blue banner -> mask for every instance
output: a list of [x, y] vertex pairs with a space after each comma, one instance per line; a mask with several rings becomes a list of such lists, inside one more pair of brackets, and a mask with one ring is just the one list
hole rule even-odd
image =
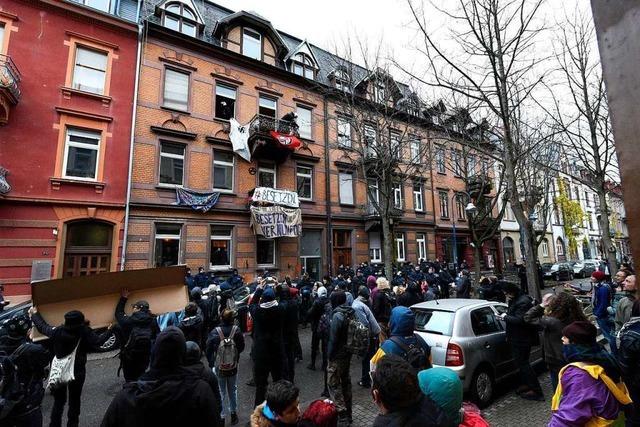
[[193, 209], [205, 213], [211, 209], [218, 201], [220, 194], [219, 192], [211, 192], [205, 193], [178, 187], [176, 190], [177, 205], [184, 206], [189, 206]]

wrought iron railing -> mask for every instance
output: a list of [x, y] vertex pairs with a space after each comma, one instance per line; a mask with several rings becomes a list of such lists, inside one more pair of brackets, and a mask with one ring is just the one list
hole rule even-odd
[[0, 55], [0, 88], [6, 88], [12, 95], [15, 99], [16, 103], [20, 96], [20, 92], [19, 83], [21, 79], [21, 74], [13, 61], [8, 55]]
[[295, 121], [280, 119], [264, 115], [256, 115], [250, 122], [249, 127], [250, 133], [260, 133], [267, 134], [271, 131], [276, 131], [283, 134], [292, 134], [299, 137], [298, 126]]

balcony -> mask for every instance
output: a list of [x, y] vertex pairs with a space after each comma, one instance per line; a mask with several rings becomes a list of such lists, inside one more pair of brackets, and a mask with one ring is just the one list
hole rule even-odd
[[[364, 206], [363, 205], [365, 224], [365, 231], [368, 231], [380, 225], [380, 218], [381, 216], [378, 210], [373, 203], [369, 202]], [[392, 225], [394, 220], [400, 219], [403, 215], [403, 210], [395, 207], [391, 207], [390, 210], [389, 215]]]
[[249, 122], [249, 136], [248, 141], [251, 152], [252, 159], [258, 159], [271, 160], [280, 163], [284, 162], [290, 155], [294, 151], [303, 145], [299, 139], [298, 126], [294, 120], [279, 119], [269, 116], [261, 115], [257, 115]]
[[7, 124], [11, 107], [16, 105], [18, 103], [20, 96], [19, 84], [21, 79], [20, 73], [11, 58], [5, 55], [0, 55], [0, 126]]

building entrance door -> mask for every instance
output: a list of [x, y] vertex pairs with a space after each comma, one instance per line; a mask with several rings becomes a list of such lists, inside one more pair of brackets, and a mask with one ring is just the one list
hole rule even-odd
[[334, 271], [337, 271], [340, 265], [349, 266], [353, 265], [352, 264], [351, 231], [349, 230], [334, 230], [333, 235], [333, 263]]
[[90, 275], [103, 273], [110, 271], [112, 235], [113, 227], [109, 224], [93, 221], [79, 221], [67, 225], [67, 235], [65, 245], [65, 251], [63, 273], [64, 277], [69, 277]]

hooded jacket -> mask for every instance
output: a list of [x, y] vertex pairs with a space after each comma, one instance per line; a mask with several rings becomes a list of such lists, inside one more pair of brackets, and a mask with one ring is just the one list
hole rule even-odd
[[421, 395], [415, 404], [403, 410], [389, 413], [384, 415], [380, 414], [374, 420], [372, 427], [427, 427], [436, 426], [440, 427], [449, 425], [447, 418], [443, 411], [427, 396]]
[[443, 427], [457, 427], [462, 421], [461, 410], [463, 402], [463, 385], [457, 374], [452, 369], [441, 367], [432, 368], [424, 370], [418, 373], [418, 380], [421, 391], [427, 396], [433, 400], [436, 405], [443, 411], [448, 421]]
[[110, 404], [101, 423], [101, 427], [173, 427], [179, 425], [187, 425], [191, 427], [219, 426], [219, 406], [216, 410], [216, 402], [209, 384], [199, 376], [184, 368], [185, 348], [185, 337], [177, 327], [169, 327], [158, 336], [152, 351], [150, 370], [141, 376], [138, 381], [126, 383]]
[[274, 300], [266, 303], [259, 303], [263, 293], [263, 289], [257, 289], [254, 294], [249, 310], [253, 320], [253, 345], [252, 349], [253, 359], [256, 362], [266, 360], [283, 360], [284, 354], [284, 345], [283, 334], [285, 314], [285, 309]]
[[507, 314], [505, 318], [506, 328], [506, 337], [509, 342], [516, 345], [535, 345], [538, 341], [538, 336], [537, 327], [525, 322], [524, 317], [528, 310], [532, 308], [534, 304], [532, 298], [525, 294], [520, 293], [509, 301], [507, 310]]
[[123, 337], [123, 341], [126, 343], [133, 328], [151, 329], [151, 336], [153, 341], [159, 332], [159, 328], [156, 321], [156, 317], [148, 311], [139, 310], [134, 312], [130, 315], [126, 315], [124, 310], [128, 298], [121, 297], [115, 309], [115, 317], [122, 331]]
[[343, 358], [349, 355], [345, 348], [347, 341], [347, 318], [355, 313], [352, 307], [348, 306], [346, 302], [343, 304], [333, 309], [332, 317], [330, 327], [330, 331], [328, 345], [328, 357], [330, 361]]
[[263, 412], [264, 407], [264, 403], [257, 406], [251, 415], [250, 420], [250, 427], [294, 427], [297, 425], [287, 424], [280, 421], [268, 419]]
[[183, 318], [178, 326], [184, 334], [187, 341], [192, 341], [199, 344], [199, 346], [202, 341], [202, 337], [204, 326], [203, 317], [199, 314], [195, 314], [195, 315]]
[[397, 298], [397, 303], [401, 306], [410, 307], [415, 304], [419, 303], [423, 301], [423, 297], [417, 284], [411, 283], [407, 288], [405, 292]]
[[640, 317], [634, 317], [624, 325], [619, 334], [620, 342], [618, 358], [625, 383], [629, 388], [637, 393], [640, 391], [640, 369], [637, 368], [640, 366]]
[[312, 331], [317, 331], [319, 321], [321, 317], [324, 312], [326, 304], [330, 304], [330, 299], [326, 296], [320, 296], [315, 299], [308, 312], [307, 317], [310, 322], [312, 327]]

